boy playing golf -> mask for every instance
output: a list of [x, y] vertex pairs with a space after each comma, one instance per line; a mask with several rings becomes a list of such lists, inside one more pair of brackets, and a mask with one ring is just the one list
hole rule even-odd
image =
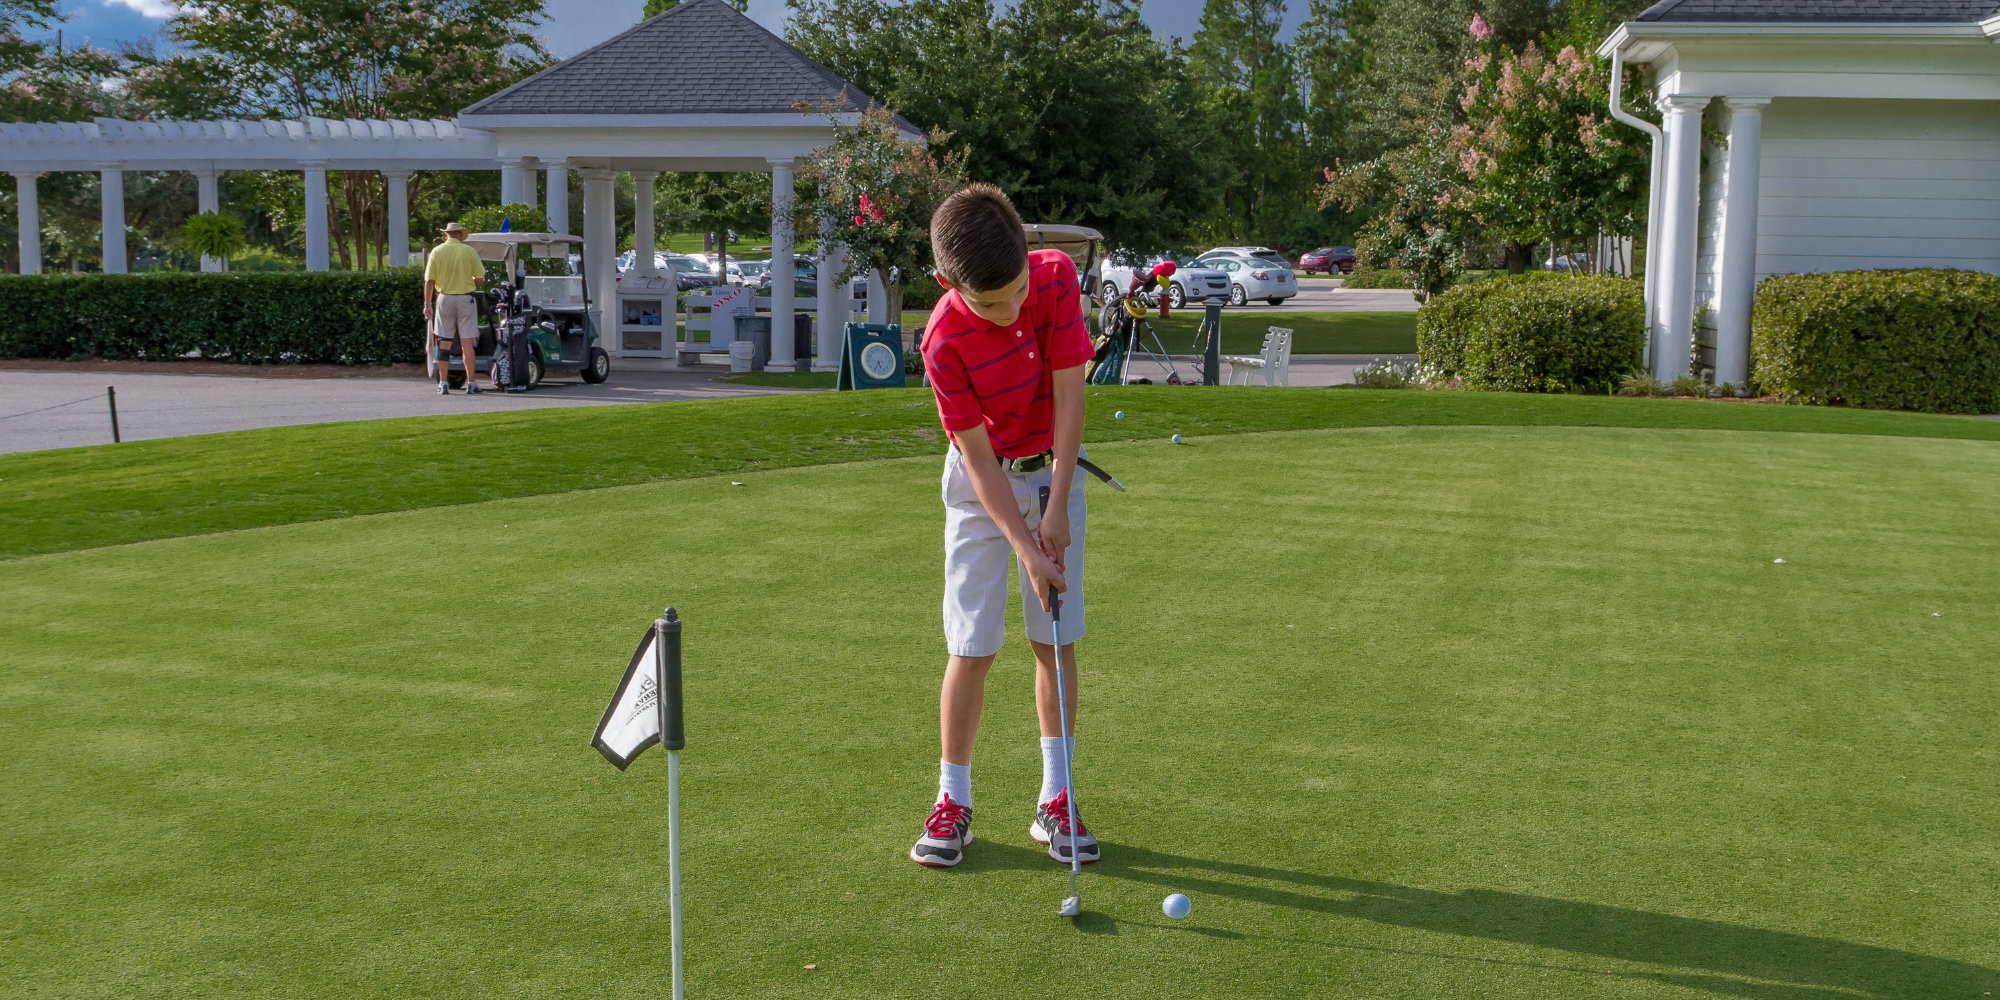
[[[1026, 627], [1037, 665], [1036, 693], [1045, 775], [1030, 833], [1059, 862], [1070, 864], [1069, 750], [1062, 737], [1065, 711], [1073, 734], [1077, 686], [1073, 642], [1085, 633], [1082, 581], [1086, 512], [1083, 484], [1076, 474], [1085, 408], [1084, 365], [1094, 351], [1082, 319], [1075, 263], [1061, 250], [1028, 251], [1022, 223], [1006, 195], [989, 184], [973, 184], [950, 197], [933, 215], [931, 236], [940, 282], [948, 291], [933, 312], [920, 348], [950, 445], [944, 466], [945, 543], [944, 626], [949, 656], [940, 699], [941, 756], [938, 798], [909, 857], [920, 864], [945, 868], [960, 863], [971, 837], [970, 761], [983, 706], [985, 679], [1004, 641], [1009, 569], [1018, 571]], [[1051, 587], [1062, 593], [1063, 687], [1069, 704], [1057, 706], [1055, 633], [1047, 598]], [[1080, 862], [1096, 862], [1100, 849], [1078, 820], [1074, 847]], [[1045, 514], [1037, 511], [1042, 487], [1052, 498]]]

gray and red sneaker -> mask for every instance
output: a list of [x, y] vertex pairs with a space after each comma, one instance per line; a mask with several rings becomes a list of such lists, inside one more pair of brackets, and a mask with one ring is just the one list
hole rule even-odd
[[965, 846], [974, 840], [969, 831], [971, 807], [954, 803], [947, 794], [935, 805], [924, 825], [924, 833], [910, 850], [910, 858], [917, 863], [933, 867], [953, 867], [962, 860]]
[[[1051, 858], [1066, 865], [1070, 863], [1071, 840], [1069, 821], [1069, 791], [1066, 787], [1058, 796], [1042, 806], [1030, 828], [1030, 836], [1037, 842], [1048, 846]], [[1086, 864], [1099, 861], [1100, 853], [1098, 842], [1084, 826], [1079, 806], [1074, 840], [1076, 853], [1081, 863]]]

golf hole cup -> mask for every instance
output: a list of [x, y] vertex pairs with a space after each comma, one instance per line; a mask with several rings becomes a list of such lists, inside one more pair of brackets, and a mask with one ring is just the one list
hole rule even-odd
[[1176, 893], [1165, 898], [1162, 905], [1162, 910], [1167, 917], [1177, 920], [1184, 919], [1189, 915], [1191, 908], [1191, 902], [1188, 897], [1182, 894]]

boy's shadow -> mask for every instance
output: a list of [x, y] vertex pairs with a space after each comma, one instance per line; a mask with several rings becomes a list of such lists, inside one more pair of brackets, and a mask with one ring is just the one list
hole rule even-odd
[[[1618, 975], [1759, 1000], [1821, 1000], [1855, 996], [1977, 996], [2000, 987], [2000, 971], [1969, 963], [1887, 948], [1597, 904], [1479, 889], [1451, 893], [1398, 885], [1181, 856], [1105, 842], [1103, 860], [1084, 869], [1087, 876], [1119, 878], [1195, 895], [1206, 895], [1619, 960], [1681, 968], [1685, 973], [1624, 972]], [[961, 868], [971, 872], [1053, 868], [1044, 852], [983, 840]], [[1083, 932], [1116, 934], [1119, 921], [1087, 910], [1077, 925]], [[1223, 938], [1259, 937], [1219, 929], [1163, 922], [1149, 925]], [[1302, 937], [1278, 939], [1330, 947], [1380, 949]], [[1484, 964], [1510, 964], [1500, 960], [1455, 957]]]

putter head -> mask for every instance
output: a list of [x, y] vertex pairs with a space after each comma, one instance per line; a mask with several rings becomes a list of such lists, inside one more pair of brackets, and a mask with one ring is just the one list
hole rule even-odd
[[1106, 484], [1112, 487], [1115, 491], [1123, 493], [1127, 491], [1125, 486], [1115, 477], [1110, 477], [1105, 480]]
[[1066, 917], [1077, 917], [1080, 913], [1080, 899], [1076, 896], [1070, 896], [1063, 901], [1059, 910], [1059, 916]]

